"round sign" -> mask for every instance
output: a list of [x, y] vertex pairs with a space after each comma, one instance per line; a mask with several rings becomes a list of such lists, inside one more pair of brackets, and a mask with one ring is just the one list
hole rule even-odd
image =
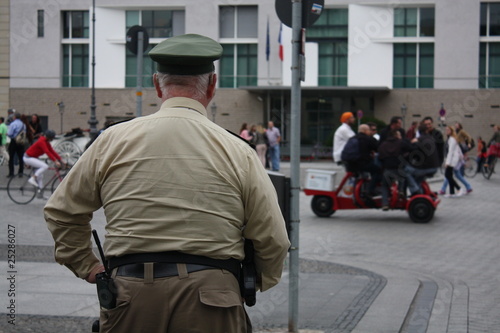
[[361, 119], [363, 116], [363, 111], [362, 110], [358, 110], [357, 113], [357, 118]]
[[144, 53], [147, 49], [149, 45], [149, 37], [146, 28], [137, 25], [132, 27], [127, 31], [126, 38], [126, 46], [129, 51], [136, 55], [137, 55], [138, 51], [138, 36], [139, 32], [143, 32], [143, 51]]
[[[306, 28], [314, 24], [321, 14], [323, 10], [324, 6], [324, 0], [302, 0], [302, 21], [301, 28]], [[293, 2], [289, 0], [275, 0], [275, 6], [276, 12], [281, 22], [287, 26], [291, 28], [292, 26], [292, 10]]]
[[445, 109], [443, 108], [441, 108], [439, 112], [439, 115], [442, 117], [444, 117], [446, 113]]

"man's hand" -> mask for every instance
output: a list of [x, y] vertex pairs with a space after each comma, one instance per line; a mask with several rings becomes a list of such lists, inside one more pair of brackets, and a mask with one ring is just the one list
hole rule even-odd
[[97, 266], [96, 266], [85, 279], [88, 282], [94, 284], [96, 283], [96, 274], [106, 271], [103, 265], [101, 264]]
[[61, 163], [59, 161], [55, 161], [55, 166], [56, 164], [57, 168], [61, 168]]

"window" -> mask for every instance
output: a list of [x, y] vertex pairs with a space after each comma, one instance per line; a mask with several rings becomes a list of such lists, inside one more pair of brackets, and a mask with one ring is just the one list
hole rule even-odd
[[44, 10], [38, 10], [37, 13], [37, 37], [44, 37]]
[[394, 11], [394, 38], [406, 38], [412, 41], [407, 43], [396, 42], [393, 46], [393, 88], [433, 88], [434, 74], [434, 43], [428, 39], [434, 37], [435, 31], [435, 8], [396, 8]]
[[479, 86], [481, 88], [500, 88], [500, 42], [495, 43], [480, 43], [480, 63]]
[[63, 87], [89, 87], [89, 49], [88, 44], [63, 44]]
[[235, 88], [241, 86], [253, 86], [257, 85], [258, 31], [257, 23], [258, 19], [256, 6], [221, 6], [219, 10], [219, 17], [220, 41], [223, 47], [223, 53], [220, 62], [220, 78], [219, 83], [220, 87]]
[[419, 44], [415, 43], [400, 43], [398, 44], [394, 44], [394, 57], [393, 80], [393, 88], [433, 88], [434, 58], [434, 43], [423, 43]]
[[317, 42], [319, 50], [318, 83], [319, 86], [347, 86], [348, 56], [348, 10], [340, 8], [338, 9], [325, 9], [314, 25], [308, 28], [306, 32], [308, 41]]
[[219, 83], [220, 87], [235, 88], [241, 86], [253, 86], [257, 85], [257, 44], [222, 44], [223, 48], [223, 54], [220, 60], [220, 79]]
[[500, 88], [500, 3], [481, 3], [480, 24], [480, 35], [482, 39], [480, 46], [479, 83], [479, 88]]
[[435, 11], [434, 8], [396, 8], [394, 11], [394, 37], [430, 37], [434, 36], [434, 29], [435, 21], [434, 16]]
[[[185, 33], [185, 12], [182, 10], [136, 10], [134, 11], [126, 11], [126, 31], [136, 24], [145, 27], [149, 37], [150, 44], [148, 49], [144, 50], [143, 65], [143, 76], [142, 87], [153, 87], [152, 75], [156, 70], [156, 63], [146, 54], [161, 41], [154, 38], [163, 39], [183, 34]], [[137, 87], [137, 57], [126, 48], [126, 64], [125, 87]]]
[[167, 38], [183, 34], [185, 30], [185, 16], [183, 10], [144, 10], [140, 11], [126, 11], [126, 31], [134, 25], [140, 25], [146, 28], [149, 38]]
[[62, 44], [63, 64], [62, 87], [89, 87], [89, 15], [88, 11], [67, 11], [62, 13], [63, 17], [63, 40]]
[[500, 36], [500, 3], [481, 3], [480, 30], [480, 36]]
[[64, 29], [63, 34], [63, 38], [67, 39], [84, 38], [89, 38], [89, 11], [68, 11], [63, 13], [63, 25]]

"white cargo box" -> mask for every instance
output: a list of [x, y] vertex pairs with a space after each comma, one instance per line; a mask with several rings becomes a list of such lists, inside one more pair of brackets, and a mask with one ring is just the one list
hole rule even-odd
[[335, 178], [336, 172], [334, 171], [323, 170], [311, 169], [307, 169], [306, 171], [305, 188], [307, 189], [329, 191], [333, 191], [335, 184]]

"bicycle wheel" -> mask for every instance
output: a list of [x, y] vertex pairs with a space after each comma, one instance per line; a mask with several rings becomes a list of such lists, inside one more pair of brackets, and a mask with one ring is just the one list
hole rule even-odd
[[28, 182], [30, 175], [22, 174], [21, 178], [17, 175], [9, 180], [7, 187], [7, 193], [11, 200], [18, 204], [27, 204], [35, 198], [38, 188]]
[[477, 171], [477, 163], [475, 159], [470, 157], [468, 157], [465, 159], [464, 170], [465, 176], [469, 177], [467, 178], [472, 178], [476, 175]]
[[62, 180], [65, 176], [65, 174], [60, 174], [60, 177], [56, 177], [52, 183], [51, 188], [51, 193], [55, 193], [54, 192], [61, 182]]
[[489, 166], [485, 166], [483, 165], [482, 171], [484, 178], [489, 179], [493, 173], [497, 159], [496, 157], [487, 165]]

